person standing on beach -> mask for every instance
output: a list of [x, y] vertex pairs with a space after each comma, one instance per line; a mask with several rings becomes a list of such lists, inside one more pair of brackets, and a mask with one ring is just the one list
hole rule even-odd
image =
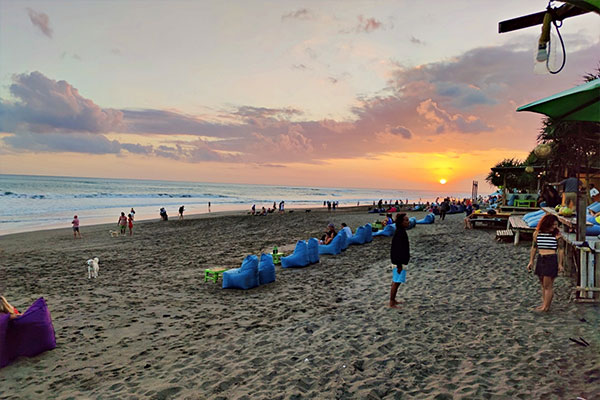
[[396, 215], [396, 230], [392, 240], [390, 256], [391, 254], [391, 261], [394, 266], [393, 273], [393, 279], [392, 283], [389, 303], [389, 307], [394, 308], [399, 308], [396, 296], [399, 287], [401, 283], [405, 283], [406, 279], [406, 271], [403, 269], [403, 265], [407, 265], [410, 259], [410, 252], [408, 236], [406, 230], [410, 225], [408, 216], [404, 213], [400, 213]]
[[182, 220], [183, 218], [184, 208], [183, 204], [181, 207], [180, 205], [179, 212], [179, 220]]
[[440, 207], [440, 221], [443, 221], [445, 218], [446, 214], [449, 210], [450, 209], [449, 198], [445, 198]]
[[546, 214], [540, 221], [533, 235], [533, 241], [530, 253], [530, 260], [527, 266], [528, 271], [532, 271], [536, 249], [539, 254], [536, 262], [535, 273], [539, 279], [542, 291], [542, 305], [538, 306], [534, 311], [545, 312], [549, 311], [553, 297], [553, 283], [559, 271], [563, 271], [562, 263], [563, 251], [558, 249], [558, 241], [561, 237], [558, 227], [558, 218], [554, 215], [550, 214]]
[[208, 211], [210, 214], [211, 210], [211, 203], [209, 200], [208, 205]]
[[121, 212], [121, 214], [118, 220], [118, 225], [120, 228], [120, 233], [123, 235], [127, 234], [126, 233], [127, 222], [127, 218], [124, 213], [125, 212]]
[[132, 236], [133, 234], [133, 221], [134, 219], [133, 214], [129, 214], [128, 217], [128, 221], [129, 235]]
[[135, 211], [133, 207], [132, 207], [130, 211], [130, 214], [129, 215], [133, 221], [135, 215]]
[[72, 222], [73, 228], [74, 239], [78, 238], [77, 237], [78, 234], [81, 239], [81, 233], [80, 233], [78, 216], [74, 214], [74, 218]]

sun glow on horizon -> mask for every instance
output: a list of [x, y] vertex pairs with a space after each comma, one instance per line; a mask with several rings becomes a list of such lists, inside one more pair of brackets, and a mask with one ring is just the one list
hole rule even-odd
[[442, 179], [441, 178], [439, 182], [441, 182], [439, 183], [443, 185], [447, 183], [447, 180], [443, 178]]

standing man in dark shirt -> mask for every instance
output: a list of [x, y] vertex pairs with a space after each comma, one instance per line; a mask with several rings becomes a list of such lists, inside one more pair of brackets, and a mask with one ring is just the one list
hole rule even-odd
[[406, 230], [409, 225], [409, 217], [404, 213], [400, 213], [396, 215], [396, 230], [392, 240], [391, 249], [391, 263], [396, 266], [393, 271], [393, 280], [391, 288], [389, 307], [394, 308], [399, 308], [398, 303], [396, 300], [396, 295], [400, 284], [406, 282], [406, 272], [403, 268], [403, 265], [407, 265], [410, 259], [410, 253], [408, 236]]

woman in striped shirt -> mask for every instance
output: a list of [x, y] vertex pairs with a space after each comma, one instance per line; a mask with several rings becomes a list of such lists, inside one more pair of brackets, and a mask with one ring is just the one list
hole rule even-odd
[[558, 220], [556, 216], [547, 213], [540, 221], [533, 235], [533, 242], [530, 254], [530, 260], [527, 267], [530, 272], [532, 269], [535, 255], [537, 250], [538, 254], [535, 273], [539, 278], [542, 290], [542, 304], [534, 310], [544, 312], [549, 311], [553, 296], [553, 283], [559, 271], [562, 272], [562, 249], [558, 250], [558, 240], [561, 236], [558, 227]]

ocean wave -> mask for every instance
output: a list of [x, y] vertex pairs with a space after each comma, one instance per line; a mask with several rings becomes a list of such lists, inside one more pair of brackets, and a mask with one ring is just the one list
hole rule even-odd
[[225, 195], [208, 193], [207, 194], [171, 193], [130, 193], [126, 194], [122, 193], [113, 193], [103, 192], [95, 193], [73, 194], [66, 195], [56, 194], [47, 195], [43, 194], [30, 194], [16, 193], [9, 191], [0, 193], [0, 197], [12, 198], [29, 199], [89, 199], [110, 198], [115, 199], [124, 198], [128, 199], [133, 198], [142, 198], [146, 199], [159, 198], [176, 198], [199, 199], [227, 199], [233, 197]]

